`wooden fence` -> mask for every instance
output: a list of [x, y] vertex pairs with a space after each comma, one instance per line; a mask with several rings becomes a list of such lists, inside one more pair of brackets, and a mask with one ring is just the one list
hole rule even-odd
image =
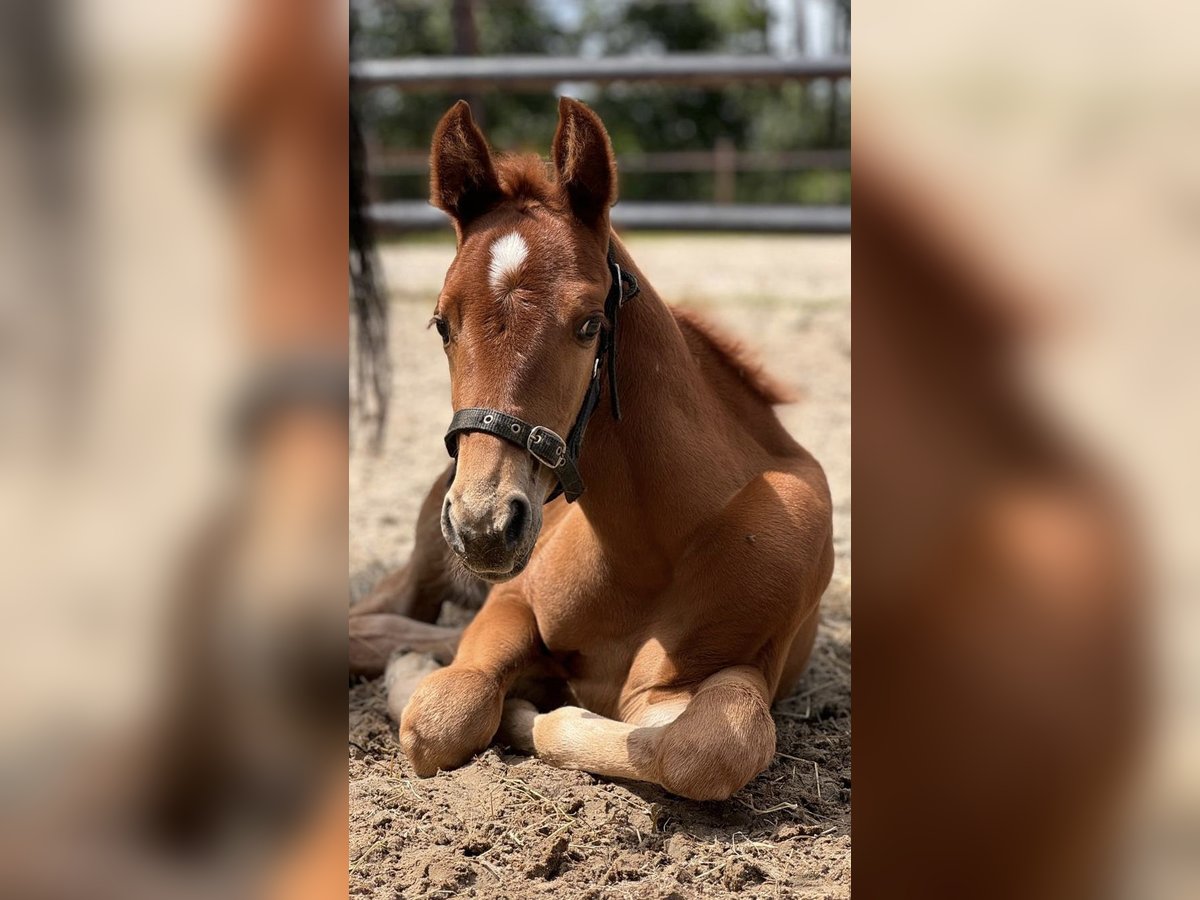
[[[850, 59], [844, 55], [824, 58], [692, 54], [669, 54], [658, 57], [615, 57], [591, 59], [568, 57], [432, 57], [359, 61], [351, 66], [352, 87], [364, 90], [388, 87], [411, 92], [442, 90], [551, 90], [567, 82], [615, 83], [644, 82], [714, 87], [736, 82], [780, 83], [789, 81], [840, 80], [850, 78]], [[732, 203], [736, 172], [788, 169], [849, 169], [849, 152], [841, 150], [801, 150], [779, 153], [738, 151], [725, 140], [709, 151], [622, 155], [617, 164], [624, 172], [714, 172], [714, 203], [619, 203], [613, 212], [614, 224], [627, 229], [784, 231], [814, 233], [848, 233], [851, 215], [848, 207]], [[370, 217], [385, 231], [425, 230], [448, 226], [443, 214], [418, 201], [401, 201], [373, 206]], [[376, 148], [370, 157], [372, 174], [419, 174], [427, 170], [425, 155]]]

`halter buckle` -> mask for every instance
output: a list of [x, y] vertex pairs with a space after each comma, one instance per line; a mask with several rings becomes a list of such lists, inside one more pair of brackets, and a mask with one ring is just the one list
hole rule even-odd
[[555, 432], [543, 426], [535, 426], [530, 431], [526, 445], [528, 452], [544, 465], [551, 469], [559, 469], [565, 461], [567, 449], [566, 442]]
[[617, 307], [621, 308], [641, 291], [636, 277], [633, 273], [622, 270], [619, 264], [612, 260], [611, 265], [617, 299]]

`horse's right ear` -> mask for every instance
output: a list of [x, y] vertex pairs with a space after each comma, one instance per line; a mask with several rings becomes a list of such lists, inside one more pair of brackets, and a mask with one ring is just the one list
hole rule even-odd
[[469, 105], [460, 99], [443, 117], [435, 130], [431, 150], [430, 202], [453, 217], [460, 229], [473, 219], [495, 206], [503, 196], [487, 142], [472, 117]]

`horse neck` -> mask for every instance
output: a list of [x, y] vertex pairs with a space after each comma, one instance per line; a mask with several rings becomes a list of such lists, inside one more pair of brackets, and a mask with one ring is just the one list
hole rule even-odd
[[717, 514], [748, 477], [730, 439], [740, 429], [705, 377], [702, 364], [693, 354], [673, 315], [614, 236], [613, 249], [619, 266], [637, 276], [641, 292], [621, 309], [619, 324], [618, 365], [622, 421], [614, 422], [605, 396], [589, 426], [579, 462], [587, 490], [578, 502], [601, 541], [613, 550], [636, 549], [638, 560], [657, 550], [664, 564], [669, 564], [685, 546], [694, 529]]

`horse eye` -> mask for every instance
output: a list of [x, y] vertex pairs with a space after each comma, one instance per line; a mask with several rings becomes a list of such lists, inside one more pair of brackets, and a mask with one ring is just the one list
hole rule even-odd
[[585, 321], [577, 333], [579, 338], [583, 340], [590, 340], [596, 337], [600, 330], [603, 324], [603, 318], [596, 316]]
[[444, 345], [448, 344], [449, 340], [449, 328], [445, 319], [439, 316], [435, 316], [432, 321], [440, 336]]

